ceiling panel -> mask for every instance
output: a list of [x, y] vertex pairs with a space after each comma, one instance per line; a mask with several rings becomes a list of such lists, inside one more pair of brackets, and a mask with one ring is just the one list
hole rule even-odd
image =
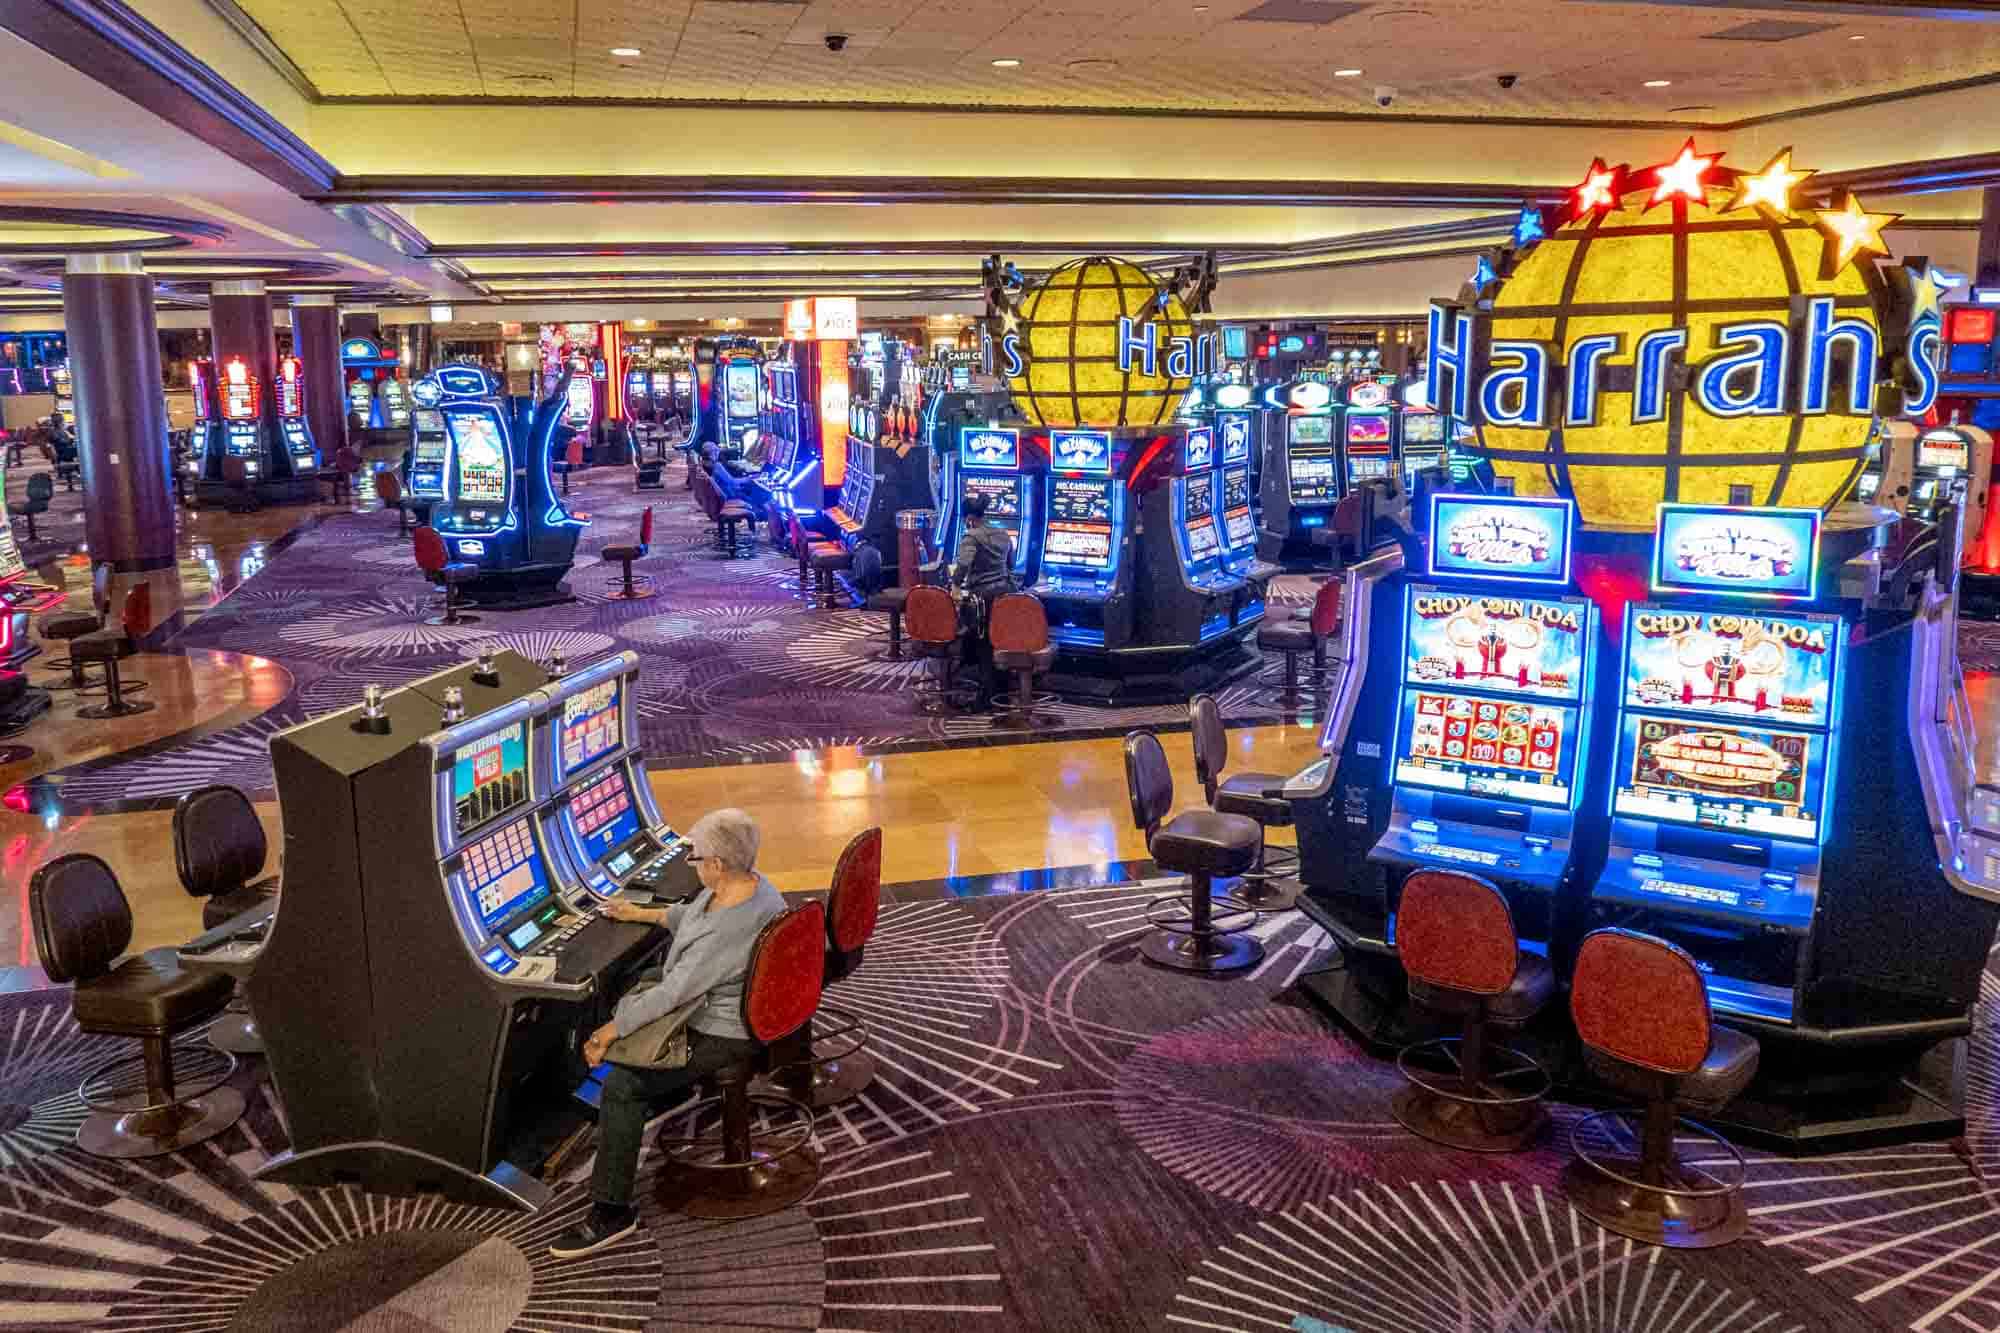
[[[807, 4], [751, 0], [472, 0], [239, 0], [324, 94], [337, 97], [595, 97], [673, 100], [1373, 112], [1378, 84], [1396, 89], [1392, 114], [1725, 120], [1981, 75], [2000, 69], [2000, 24], [1936, 18], [1942, 6], [1891, 17], [1880, 5], [1851, 17], [1819, 7], [1806, 34], [1783, 42], [1718, 40], [1770, 6], [1730, 9], [1610, 0], [1393, 0], [1323, 7], [1339, 14], [1327, 23], [1248, 20], [1258, 0], [815, 0]], [[613, 46], [637, 47], [643, 55], [622, 63], [607, 54]], [[828, 32], [849, 35], [844, 52], [825, 50]], [[1511, 91], [1496, 85], [1502, 72], [1520, 76]], [[1020, 59], [1017, 68], [994, 68], [992, 59]]]

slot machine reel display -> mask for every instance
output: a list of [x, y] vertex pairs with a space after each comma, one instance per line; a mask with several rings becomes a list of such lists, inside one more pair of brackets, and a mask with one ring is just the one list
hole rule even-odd
[[[1870, 282], [1871, 250], [1813, 222], [1815, 208], [1781, 188], [1756, 209], [1735, 206], [1742, 184], [1689, 146], [1677, 161], [1648, 169], [1593, 167], [1560, 220], [1501, 254], [1477, 300], [1433, 303], [1425, 401], [1472, 434], [1456, 443], [1517, 496], [1436, 495], [1412, 525], [1390, 515], [1375, 545], [1345, 566], [1342, 634], [1319, 760], [1290, 782], [1309, 915], [1339, 944], [1344, 965], [1300, 984], [1379, 1050], [1418, 1034], [1393, 941], [1399, 878], [1416, 865], [1469, 870], [1502, 886], [1527, 947], [1545, 951], [1560, 979], [1585, 931], [1620, 925], [1673, 940], [1696, 961], [1716, 1019], [1757, 1037], [1758, 1079], [1720, 1117], [1732, 1134], [1804, 1153], [1955, 1135], [1965, 1126], [1959, 1056], [2000, 916], [2000, 800], [1978, 784], [1975, 730], [1956, 649], [1961, 550], [1975, 498], [1950, 485], [1911, 499], [1911, 513], [1846, 502], [1874, 439], [1891, 479], [1897, 442], [1915, 444], [1938, 393], [1936, 287], [1921, 259]], [[1565, 582], [1527, 583], [1551, 556], [1507, 510], [1537, 499], [1576, 507], [1577, 527]], [[1651, 300], [1674, 264], [1700, 268], [1699, 296], [1675, 307]], [[1561, 1083], [1590, 1085], [1554, 1031], [1536, 1050]], [[1942, 437], [1928, 464], [1940, 483], [1979, 466]], [[1555, 652], [1555, 627], [1576, 617], [1582, 656]], [[1565, 324], [1571, 303], [1601, 311], [1612, 301], [1622, 313]], [[1839, 206], [1875, 230], [1887, 220], [1849, 200]], [[1797, 263], [1752, 262], [1778, 243]], [[1553, 302], [1564, 343], [1544, 343]]]

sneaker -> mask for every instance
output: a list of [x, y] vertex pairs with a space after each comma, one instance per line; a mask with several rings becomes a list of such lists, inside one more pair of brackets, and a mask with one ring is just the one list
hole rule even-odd
[[610, 1246], [633, 1232], [637, 1228], [638, 1214], [635, 1207], [618, 1208], [594, 1203], [587, 1214], [559, 1237], [549, 1250], [551, 1256], [558, 1259], [568, 1259], [587, 1255]]

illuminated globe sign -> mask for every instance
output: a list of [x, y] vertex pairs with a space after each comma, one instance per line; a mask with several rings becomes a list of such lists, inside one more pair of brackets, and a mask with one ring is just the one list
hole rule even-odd
[[1812, 171], [1793, 168], [1787, 149], [1754, 173], [1733, 170], [1689, 142], [1671, 162], [1643, 169], [1593, 163], [1552, 231], [1537, 210], [1525, 210], [1512, 247], [1479, 267], [1477, 303], [1433, 302], [1426, 401], [1476, 429], [1460, 450], [1483, 457], [1523, 495], [1573, 497], [1584, 525], [1650, 531], [1660, 502], [1726, 503], [1734, 486], [1749, 485], [1755, 504], [1824, 510], [1848, 492], [1863, 465], [1874, 416], [1926, 412], [1938, 394], [1938, 274], [1924, 261], [1883, 273], [1873, 261], [1888, 254], [1880, 234], [1897, 215], [1871, 213], [1845, 191], [1810, 207], [1793, 201]]
[[1020, 297], [1017, 327], [1005, 332], [996, 349], [997, 368], [1007, 379], [1014, 398], [1034, 422], [1045, 427], [1146, 427], [1170, 422], [1196, 376], [1213, 373], [1217, 363], [1215, 334], [1197, 334], [1186, 304], [1157, 278], [1123, 260], [1095, 256], [1062, 265]]

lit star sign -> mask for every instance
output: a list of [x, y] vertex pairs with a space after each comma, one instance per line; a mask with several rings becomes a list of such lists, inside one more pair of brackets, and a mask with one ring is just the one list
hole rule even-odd
[[1607, 212], [1616, 208], [1623, 188], [1624, 167], [1608, 167], [1601, 158], [1594, 160], [1584, 179], [1572, 190], [1572, 212], [1575, 217], [1584, 218], [1594, 211]]
[[1722, 154], [1701, 155], [1696, 153], [1693, 142], [1690, 138], [1673, 162], [1654, 169], [1655, 186], [1648, 203], [1648, 208], [1670, 200], [1684, 199], [1705, 203], [1705, 176], [1715, 167]]
[[1786, 218], [1792, 215], [1792, 194], [1799, 184], [1815, 173], [1812, 169], [1794, 170], [1791, 164], [1791, 150], [1788, 146], [1769, 161], [1759, 172], [1738, 177], [1736, 193], [1723, 211], [1728, 212], [1754, 207], [1775, 218]]
[[1899, 218], [1900, 214], [1876, 214], [1867, 212], [1853, 193], [1844, 191], [1837, 196], [1835, 208], [1815, 210], [1818, 228], [1827, 240], [1822, 262], [1822, 276], [1830, 277], [1862, 255], [1886, 256], [1889, 252], [1880, 232]]

